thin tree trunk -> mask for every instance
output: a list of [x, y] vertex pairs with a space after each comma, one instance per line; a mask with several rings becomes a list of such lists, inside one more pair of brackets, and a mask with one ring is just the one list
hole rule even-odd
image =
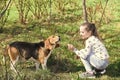
[[86, 7], [86, 0], [83, 0], [83, 10], [84, 22], [88, 22], [87, 12]]

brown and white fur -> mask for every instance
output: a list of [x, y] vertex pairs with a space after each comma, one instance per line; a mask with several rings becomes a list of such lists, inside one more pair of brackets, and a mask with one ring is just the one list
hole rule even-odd
[[41, 64], [42, 68], [43, 69], [47, 69], [47, 61], [49, 57], [51, 54], [51, 52], [54, 48], [59, 46], [60, 37], [58, 36], [53, 35], [49, 37], [45, 40], [38, 43], [33, 43], [23, 42], [17, 41], [12, 43], [8, 45], [6, 49], [6, 54], [5, 52], [4, 56], [9, 55], [11, 63], [11, 69], [15, 71], [16, 73], [16, 70], [14, 66], [15, 66], [16, 62], [22, 59], [27, 60], [31, 58], [33, 58], [36, 63], [35, 62], [36, 66], [36, 69], [39, 69], [39, 64]]

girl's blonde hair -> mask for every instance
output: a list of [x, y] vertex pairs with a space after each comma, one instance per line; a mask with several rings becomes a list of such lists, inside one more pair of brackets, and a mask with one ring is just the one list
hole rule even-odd
[[[86, 23], [81, 24], [81, 26], [86, 26], [86, 30], [89, 31], [91, 31], [91, 35], [95, 36], [96, 37], [100, 40], [101, 40], [98, 34], [96, 27], [94, 23], [84, 22]], [[85, 40], [83, 40], [83, 43], [85, 47]]]
[[89, 31], [91, 31], [91, 35], [92, 35], [100, 39], [95, 25], [94, 23], [84, 22], [86, 23], [81, 24], [81, 26], [86, 26], [86, 30]]

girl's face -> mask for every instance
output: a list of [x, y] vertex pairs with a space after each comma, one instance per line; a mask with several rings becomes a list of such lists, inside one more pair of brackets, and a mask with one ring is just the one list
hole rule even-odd
[[87, 31], [86, 28], [86, 26], [80, 26], [80, 35], [82, 39], [86, 39], [90, 37], [91, 35], [91, 31]]

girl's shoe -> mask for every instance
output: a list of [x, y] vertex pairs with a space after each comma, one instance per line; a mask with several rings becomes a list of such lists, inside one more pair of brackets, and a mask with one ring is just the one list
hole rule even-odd
[[81, 78], [95, 78], [95, 75], [93, 73], [85, 72], [81, 74], [79, 74], [80, 79]]
[[96, 74], [105, 74], [106, 70], [105, 69], [99, 70], [100, 69], [95, 69], [93, 72]]
[[100, 72], [101, 74], [105, 74], [106, 70], [105, 69]]

